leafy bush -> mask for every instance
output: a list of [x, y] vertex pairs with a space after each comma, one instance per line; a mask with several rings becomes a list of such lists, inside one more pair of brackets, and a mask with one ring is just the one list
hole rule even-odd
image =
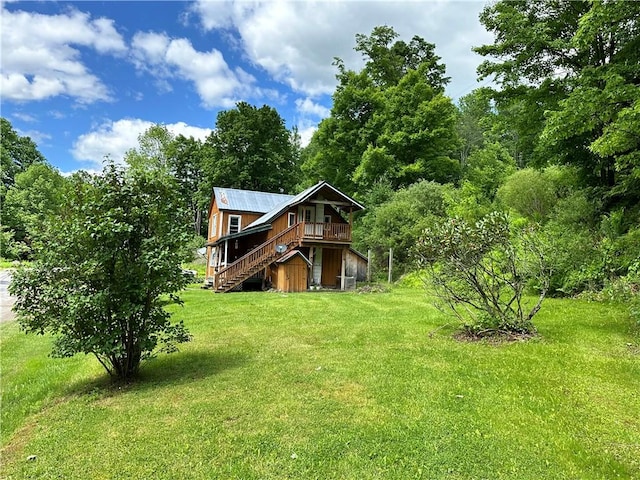
[[423, 229], [445, 216], [445, 198], [450, 188], [434, 182], [423, 181], [398, 191], [390, 195], [386, 201], [378, 206], [367, 210], [365, 214], [358, 221], [354, 229], [354, 238], [356, 238], [356, 247], [364, 251], [371, 249], [373, 254], [372, 271], [375, 279], [377, 273], [386, 272], [389, 248], [393, 248], [394, 268], [394, 277], [407, 273], [413, 266], [413, 259], [410, 253], [411, 247], [415, 244]]
[[539, 222], [545, 219], [551, 211], [557, 199], [554, 192], [553, 186], [544, 176], [542, 172], [529, 168], [516, 172], [508, 178], [504, 184], [499, 188], [497, 196], [502, 203], [516, 211], [519, 214], [533, 221]]
[[[511, 230], [508, 218], [504, 213], [493, 212], [472, 225], [461, 219], [450, 219], [425, 230], [415, 249], [420, 265], [427, 274], [427, 285], [432, 287], [442, 306], [448, 307], [463, 323], [465, 330], [474, 335], [483, 336], [488, 334], [503, 333], [530, 334], [536, 331], [531, 319], [539, 310], [547, 290], [550, 272], [540, 243], [531, 230], [514, 235]], [[530, 281], [536, 282], [541, 293], [535, 306], [525, 314], [523, 298], [525, 288]]]
[[54, 335], [53, 356], [67, 357], [80, 353], [93, 354], [109, 373], [124, 380], [136, 375], [141, 361], [153, 355], [156, 349], [168, 352], [175, 351], [176, 344], [190, 340], [190, 336], [182, 323], [171, 324], [169, 313], [163, 308], [168, 298], [177, 301], [175, 294], [187, 284], [179, 265], [188, 236], [189, 221], [182, 211], [174, 180], [170, 177], [142, 172], [124, 172], [112, 163], [106, 166], [101, 176], [85, 178], [75, 176], [61, 217], [54, 222], [44, 224], [43, 243], [36, 252], [36, 260], [31, 266], [19, 268], [14, 275], [9, 291], [17, 297], [15, 308], [20, 326], [27, 332]]

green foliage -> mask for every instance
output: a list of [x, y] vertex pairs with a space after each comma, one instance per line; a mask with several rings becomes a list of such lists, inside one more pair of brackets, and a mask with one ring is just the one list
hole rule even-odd
[[[638, 330], [636, 334], [640, 334], [640, 255], [638, 255], [633, 263], [629, 266], [627, 274], [620, 277], [611, 282], [604, 290], [605, 295], [612, 300], [626, 304], [628, 307], [629, 313], [634, 321]], [[640, 237], [638, 233], [637, 237]]]
[[370, 36], [356, 35], [356, 50], [364, 54], [365, 67], [359, 72], [347, 70], [340, 59], [336, 60], [339, 84], [334, 94], [331, 116], [321, 122], [304, 154], [303, 172], [309, 183], [323, 178], [348, 193], [364, 195], [377, 182], [389, 182], [393, 188], [400, 188], [424, 179], [444, 183], [458, 181], [460, 174], [459, 162], [450, 158], [459, 145], [455, 127], [457, 112], [450, 99], [443, 94], [448, 78], [444, 77], [444, 66], [434, 52], [435, 46], [415, 36], [408, 45], [402, 41], [394, 41], [398, 34], [391, 27], [376, 27]]
[[[388, 249], [393, 248], [394, 276], [399, 276], [409, 271], [414, 265], [413, 259], [410, 254], [411, 247], [414, 245], [423, 229], [444, 217], [446, 208], [445, 199], [450, 187], [431, 182], [424, 181], [390, 194], [387, 200], [377, 206], [371, 205], [359, 219], [354, 228], [354, 237], [357, 241], [355, 246], [363, 251], [371, 248], [373, 255], [373, 261], [372, 268], [373, 272], [386, 271], [388, 263]], [[378, 191], [383, 189], [379, 186]]]
[[128, 151], [125, 157], [126, 163], [133, 169], [143, 172], [156, 172], [160, 175], [171, 175], [175, 180], [176, 187], [182, 199], [183, 208], [187, 209], [190, 213], [195, 234], [200, 235], [206, 232], [205, 219], [211, 197], [211, 186], [205, 175], [205, 163], [206, 151], [202, 143], [192, 137], [187, 138], [182, 135], [175, 136], [162, 125], [154, 125], [138, 137], [138, 147]]
[[4, 201], [4, 193], [13, 185], [15, 177], [18, 173], [23, 172], [31, 165], [35, 163], [41, 163], [45, 161], [44, 157], [37, 149], [36, 144], [32, 141], [30, 137], [22, 137], [14, 130], [10, 122], [6, 119], [2, 117], [0, 120], [0, 171], [2, 178], [2, 195], [1, 200]]
[[638, 65], [640, 61], [640, 37], [637, 24], [640, 8], [639, 2], [606, 2], [588, 1], [560, 2], [548, 0], [538, 2], [521, 2], [499, 1], [487, 6], [481, 15], [480, 20], [495, 36], [495, 43], [474, 49], [480, 54], [496, 60], [486, 60], [478, 69], [482, 77], [494, 76], [502, 88], [494, 96], [505, 106], [519, 106], [523, 109], [517, 116], [516, 126], [521, 135], [532, 139], [530, 151], [554, 163], [578, 166], [585, 183], [604, 189], [599, 193], [608, 199], [607, 209], [638, 203], [638, 159], [639, 141], [638, 118], [640, 95], [638, 84]]
[[491, 100], [491, 91], [486, 88], [479, 88], [460, 98], [458, 104], [459, 116], [458, 114], [457, 129], [460, 140], [460, 162], [463, 168], [465, 167], [469, 156], [472, 152], [483, 147], [487, 140], [492, 140], [493, 134], [494, 126], [497, 121], [497, 114]]
[[59, 172], [45, 163], [38, 162], [31, 165], [15, 176], [14, 183], [6, 193], [6, 197], [2, 209], [2, 223], [4, 232], [3, 247], [0, 251], [0, 255], [7, 258], [26, 258], [31, 254], [31, 242], [42, 234], [41, 226], [48, 218], [59, 214], [65, 196], [66, 180]]
[[44, 224], [35, 263], [16, 270], [9, 290], [18, 297], [14, 309], [21, 327], [28, 333], [54, 334], [53, 356], [66, 357], [79, 353], [93, 354], [110, 374], [125, 380], [136, 375], [141, 361], [151, 356], [159, 345], [166, 351], [174, 351], [176, 343], [187, 341], [189, 336], [182, 323], [172, 324], [163, 306], [167, 294], [172, 298], [185, 284], [180, 267], [181, 256], [187, 237], [187, 223], [174, 180], [170, 175], [136, 169], [126, 172], [111, 163], [106, 165], [101, 176], [75, 175], [66, 196], [62, 215]]
[[450, 190], [447, 195], [446, 200], [447, 207], [446, 211], [448, 216], [454, 218], [461, 218], [472, 223], [480, 219], [494, 210], [493, 206], [484, 195], [480, 187], [473, 184], [467, 180], [464, 180], [459, 188]]
[[535, 222], [540, 222], [546, 219], [554, 207], [558, 199], [555, 193], [553, 186], [544, 175], [542, 172], [529, 168], [514, 172], [498, 190], [498, 197], [501, 203], [514, 210], [520, 215], [529, 219]]
[[[25, 225], [26, 217], [34, 217], [36, 204], [42, 200], [40, 196], [53, 189], [47, 185], [47, 178], [57, 184], [57, 179], [53, 178], [53, 170], [44, 165], [45, 159], [37, 149], [36, 144], [28, 137], [22, 137], [13, 128], [10, 122], [4, 118], [0, 118], [0, 205], [1, 211], [0, 238], [0, 257], [12, 259], [26, 258], [29, 254], [30, 249], [28, 237], [30, 225]], [[18, 176], [36, 165], [42, 165], [47, 171], [33, 169], [27, 176], [23, 176], [18, 187], [14, 188]], [[38, 205], [42, 213], [55, 208], [55, 202], [50, 206], [42, 203]], [[29, 198], [29, 191], [40, 198], [32, 202]], [[39, 181], [36, 172], [43, 174], [47, 177]]]
[[275, 109], [266, 105], [258, 108], [245, 102], [238, 102], [235, 109], [220, 112], [217, 117], [215, 128], [205, 143], [205, 172], [207, 176], [209, 194], [212, 186], [218, 186], [262, 191], [287, 193], [292, 191], [298, 182], [300, 157], [298, 139], [296, 132], [290, 132], [286, 127], [284, 121]]
[[[414, 36], [408, 44], [401, 40], [393, 42], [399, 36], [391, 26], [375, 26], [370, 36], [362, 34], [356, 34], [356, 45], [354, 49], [362, 54], [366, 61], [365, 66], [363, 70], [376, 86], [388, 87], [398, 85], [402, 79], [409, 71], [424, 68], [423, 73], [428, 83], [441, 89], [450, 79], [444, 76], [446, 70], [444, 65], [438, 63], [439, 58], [435, 54], [435, 45], [427, 42], [419, 36]], [[341, 65], [340, 59], [336, 62]]]
[[[547, 290], [550, 270], [539, 241], [532, 232], [523, 232], [516, 236], [511, 230], [508, 218], [505, 214], [494, 212], [472, 225], [461, 219], [450, 219], [425, 230], [416, 245], [414, 252], [427, 275], [427, 284], [432, 287], [438, 299], [460, 319], [468, 332], [480, 336], [503, 333], [530, 334], [536, 331], [531, 319], [539, 310]], [[537, 303], [527, 313], [524, 309], [523, 296], [525, 288], [533, 280], [540, 293]]]
[[505, 181], [508, 176], [515, 172], [515, 162], [505, 147], [496, 142], [486, 144], [484, 147], [476, 149], [468, 157], [464, 171], [464, 176], [470, 183], [479, 188], [482, 193], [483, 197], [492, 202], [496, 195], [497, 190]]
[[206, 152], [202, 142], [191, 137], [187, 138], [178, 134], [168, 146], [168, 154], [172, 163], [172, 172], [178, 184], [180, 193], [183, 199], [183, 203], [190, 213], [193, 223], [193, 229], [196, 236], [206, 235], [206, 218], [211, 199], [211, 189], [205, 173]]

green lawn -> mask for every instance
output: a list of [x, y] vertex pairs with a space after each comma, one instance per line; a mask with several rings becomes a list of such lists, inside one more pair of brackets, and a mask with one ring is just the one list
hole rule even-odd
[[548, 300], [535, 320], [542, 337], [534, 341], [501, 345], [458, 342], [452, 338], [453, 327], [440, 328], [451, 320], [433, 309], [422, 291], [397, 288], [388, 293], [363, 294], [322, 292], [301, 294], [243, 293], [216, 295], [195, 288], [184, 293], [185, 307], [175, 307], [175, 317], [184, 319], [195, 339], [176, 354], [160, 357], [144, 365], [142, 381], [126, 387], [111, 386], [95, 360], [88, 357], [63, 360], [47, 358], [49, 340], [20, 333], [14, 323], [2, 325], [2, 477], [61, 479], [285, 479], [413, 479], [589, 479], [640, 478], [640, 351], [623, 306], [568, 300]]

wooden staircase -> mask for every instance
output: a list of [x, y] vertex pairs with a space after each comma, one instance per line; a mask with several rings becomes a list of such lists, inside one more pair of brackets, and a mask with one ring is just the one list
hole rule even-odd
[[[216, 273], [214, 279], [214, 291], [220, 293], [228, 292], [236, 287], [296, 246], [299, 246], [303, 238], [304, 227], [302, 223], [298, 223], [293, 225], [276, 236], [255, 248], [231, 264]], [[276, 246], [286, 246], [280, 252], [276, 250]]]

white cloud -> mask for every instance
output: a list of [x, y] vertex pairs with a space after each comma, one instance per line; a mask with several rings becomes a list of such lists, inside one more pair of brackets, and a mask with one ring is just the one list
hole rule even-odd
[[16, 129], [16, 132], [21, 136], [25, 137], [29, 137], [38, 147], [41, 147], [48, 142], [46, 141], [49, 140], [53, 137], [50, 134], [38, 131], [39, 130], [31, 130], [25, 131], [20, 129]]
[[[138, 137], [155, 124], [145, 120], [132, 118], [113, 121], [107, 121], [94, 128], [89, 132], [82, 135], [73, 143], [72, 154], [76, 160], [88, 162], [98, 169], [107, 155], [116, 162], [123, 161], [126, 152], [138, 146]], [[165, 124], [166, 128], [175, 135], [181, 134], [185, 136], [203, 140], [211, 133], [211, 129], [196, 127], [182, 122], [171, 124]]]
[[318, 121], [329, 116], [331, 110], [307, 97], [303, 99], [299, 98], [295, 100], [296, 109], [300, 116], [297, 120], [297, 127], [301, 142], [301, 146], [306, 147], [310, 142], [314, 132], [317, 130], [317, 125]]
[[250, 61], [266, 70], [272, 77], [297, 91], [313, 97], [334, 92], [336, 68], [332, 65], [334, 57], [341, 57], [349, 68], [359, 68], [362, 63], [360, 55], [353, 50], [356, 33], [369, 34], [376, 25], [391, 25], [406, 42], [415, 34], [436, 45], [436, 52], [447, 66], [447, 74], [453, 78], [447, 92], [456, 97], [464, 94], [475, 87], [475, 69], [481, 58], [471, 52], [471, 48], [491, 41], [491, 37], [478, 22], [478, 15], [484, 5], [484, 1], [320, 1], [224, 2], [200, 0], [192, 9], [198, 16], [205, 30], [235, 29], [239, 32], [241, 45]]
[[202, 52], [195, 50], [189, 39], [181, 38], [173, 39], [163, 33], [151, 32], [139, 32], [134, 35], [132, 43], [132, 56], [134, 63], [138, 69], [151, 73], [161, 82], [166, 82], [166, 79], [176, 76], [193, 82], [197, 91], [205, 106], [210, 107], [231, 107], [244, 94], [249, 94], [251, 85], [255, 83], [255, 78], [246, 72], [239, 68], [232, 70], [226, 62], [221, 52], [215, 49], [208, 52]]
[[120, 54], [126, 51], [126, 45], [110, 19], [100, 18], [92, 20], [89, 14], [73, 10], [65, 14], [50, 15], [21, 11], [12, 12], [2, 8], [1, 24], [2, 61], [0, 81], [2, 99], [20, 101], [40, 100], [61, 95], [70, 96], [80, 103], [90, 103], [100, 100], [110, 100], [109, 90], [99, 78], [92, 74], [82, 62], [79, 47], [90, 48], [101, 54]]
[[297, 111], [304, 115], [310, 115], [322, 118], [328, 117], [330, 113], [330, 109], [323, 106], [315, 102], [311, 99], [307, 97], [308, 98], [302, 99], [300, 98], [295, 101]]
[[31, 123], [37, 122], [37, 118], [32, 115], [26, 113], [20, 112], [14, 112], [11, 117], [13, 117], [24, 122]]
[[300, 143], [302, 147], [308, 146], [310, 142], [313, 135], [317, 129], [317, 125], [313, 124], [305, 123], [301, 123], [298, 127], [298, 133], [300, 136]]

